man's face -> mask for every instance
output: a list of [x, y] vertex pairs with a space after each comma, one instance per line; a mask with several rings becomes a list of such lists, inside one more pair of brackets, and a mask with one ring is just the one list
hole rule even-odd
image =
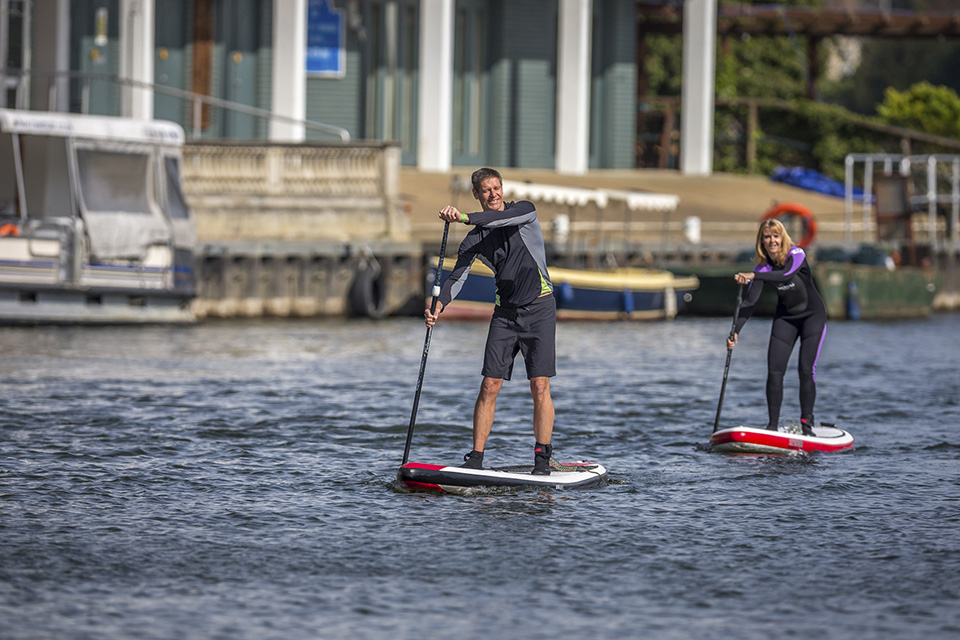
[[493, 210], [503, 210], [504, 206], [503, 197], [503, 190], [501, 180], [495, 177], [490, 177], [481, 182], [479, 189], [474, 189], [473, 194], [480, 203], [484, 211]]

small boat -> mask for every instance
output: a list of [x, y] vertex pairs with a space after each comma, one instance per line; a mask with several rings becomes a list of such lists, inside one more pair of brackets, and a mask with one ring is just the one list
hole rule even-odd
[[[667, 269], [676, 274], [696, 277], [701, 285], [692, 300], [680, 309], [680, 314], [696, 316], [732, 316], [735, 308], [738, 286], [734, 279], [734, 274], [743, 271], [752, 271], [755, 265], [749, 262], [739, 261], [734, 263], [724, 264], [670, 264]], [[768, 317], [774, 314], [777, 303], [777, 295], [774, 287], [765, 287], [754, 313], [758, 317]]]
[[814, 265], [813, 274], [826, 306], [828, 318], [850, 320], [877, 320], [927, 317], [932, 313], [936, 296], [941, 287], [942, 275], [934, 269], [909, 266], [891, 267], [867, 264], [822, 261]]
[[[941, 288], [942, 276], [934, 269], [911, 266], [895, 266], [882, 249], [873, 245], [863, 245], [854, 253], [837, 247], [812, 251], [811, 270], [818, 290], [825, 303], [828, 320], [878, 320], [928, 317], [932, 312], [935, 298]], [[696, 276], [702, 284], [695, 298], [681, 309], [683, 314], [709, 316], [732, 315], [736, 305], [737, 285], [733, 277], [736, 272], [753, 270], [755, 264], [743, 259], [733, 263], [717, 265], [672, 265], [668, 268], [675, 273]], [[759, 316], [772, 316], [778, 303], [773, 287], [765, 287], [754, 315]]]
[[[593, 270], [550, 267], [549, 271], [557, 303], [557, 320], [642, 320], [671, 319], [692, 297], [692, 292], [698, 288], [699, 282], [694, 276], [678, 277], [668, 271], [656, 269], [628, 268], [609, 270]], [[444, 317], [458, 319], [486, 319], [492, 315], [496, 290], [493, 271], [476, 259], [460, 293], [444, 310]], [[445, 263], [443, 278], [448, 277], [452, 268]], [[436, 270], [436, 258], [432, 266]]]
[[181, 187], [181, 151], [185, 135], [180, 125], [162, 121], [143, 121], [122, 118], [0, 109], [0, 324], [23, 323], [182, 323], [196, 320], [190, 306], [195, 294], [194, 269], [195, 226]]
[[710, 436], [710, 451], [724, 453], [770, 454], [777, 455], [795, 455], [814, 452], [840, 452], [854, 449], [854, 438], [849, 432], [832, 425], [817, 424], [813, 429], [814, 436], [802, 435], [799, 425], [790, 425], [777, 431], [743, 426], [718, 430]]
[[561, 463], [551, 459], [551, 475], [532, 475], [533, 465], [520, 465], [481, 469], [470, 469], [457, 466], [449, 466], [411, 462], [404, 464], [397, 472], [398, 483], [405, 489], [445, 493], [465, 494], [477, 489], [501, 487], [533, 487], [557, 489], [586, 488], [605, 485], [607, 478], [607, 470], [601, 464], [584, 462]]

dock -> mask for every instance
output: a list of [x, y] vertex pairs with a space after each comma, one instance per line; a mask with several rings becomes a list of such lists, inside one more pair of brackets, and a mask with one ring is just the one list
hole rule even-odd
[[[473, 167], [455, 167], [450, 172], [433, 173], [400, 166], [398, 150], [389, 144], [257, 145], [223, 145], [209, 144], [187, 145], [184, 151], [185, 190], [197, 222], [197, 298], [193, 307], [198, 318], [352, 316], [377, 318], [422, 313], [430, 257], [437, 254], [443, 226], [436, 214], [448, 203], [468, 212], [477, 206], [468, 186]], [[573, 176], [544, 169], [502, 169], [505, 183], [534, 187], [557, 193], [535, 199], [551, 259], [558, 266], [597, 268], [616, 266], [720, 265], [737, 263], [751, 249], [758, 223], [766, 212], [779, 203], [801, 203], [817, 217], [817, 246], [840, 246], [873, 233], [856, 220], [851, 230], [843, 200], [756, 176], [721, 174], [688, 177], [671, 170], [601, 170]], [[940, 310], [959, 308], [955, 250], [947, 249], [931, 256], [931, 264], [942, 272], [943, 289], [934, 306]], [[468, 230], [467, 226], [450, 225], [448, 257]], [[673, 197], [673, 206], [637, 206], [637, 202]], [[580, 197], [562, 196], [580, 191]]]

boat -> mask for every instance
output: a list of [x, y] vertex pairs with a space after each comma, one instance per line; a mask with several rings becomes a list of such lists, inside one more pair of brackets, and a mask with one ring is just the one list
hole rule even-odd
[[[812, 254], [811, 270], [818, 290], [825, 304], [829, 320], [877, 320], [927, 317], [932, 313], [934, 298], [941, 287], [942, 275], [934, 269], [906, 265], [897, 266], [882, 248], [871, 244], [863, 244], [853, 252], [836, 246], [807, 251]], [[695, 265], [669, 265], [670, 272], [698, 277], [700, 288], [691, 301], [679, 310], [685, 315], [718, 316], [732, 315], [736, 305], [737, 285], [733, 278], [734, 273], [753, 270], [754, 265], [741, 256], [734, 262], [725, 264]], [[772, 317], [778, 300], [772, 287], [765, 287], [754, 315]]]
[[[732, 316], [735, 311], [738, 286], [734, 279], [735, 273], [752, 271], [755, 265], [746, 258], [740, 256], [735, 262], [719, 264], [670, 264], [667, 269], [676, 274], [696, 277], [700, 284], [697, 294], [678, 311], [683, 315], [702, 316]], [[777, 296], [774, 287], [765, 287], [758, 302], [753, 315], [767, 317], [774, 315], [777, 303]]]
[[196, 321], [190, 306], [195, 295], [194, 268], [195, 225], [181, 185], [181, 149], [186, 136], [177, 123], [72, 114], [0, 109], [0, 324], [41, 323], [91, 323], [95, 324], [184, 323]]
[[871, 245], [862, 246], [849, 258], [841, 251], [821, 251], [812, 269], [815, 281], [826, 306], [828, 318], [851, 320], [877, 320], [927, 317], [932, 313], [936, 296], [942, 285], [942, 274], [935, 269], [916, 266], [899, 266], [882, 248]]
[[411, 462], [402, 465], [397, 472], [398, 484], [406, 489], [444, 493], [466, 494], [478, 489], [504, 487], [529, 487], [559, 489], [588, 488], [606, 485], [608, 472], [601, 464], [585, 462], [561, 463], [551, 459], [551, 475], [532, 475], [533, 465], [520, 465], [480, 469]]
[[[683, 306], [689, 302], [699, 285], [697, 278], [692, 276], [677, 276], [668, 271], [656, 269], [628, 268], [596, 270], [549, 267], [549, 274], [554, 287], [558, 320], [652, 320], [673, 318]], [[444, 308], [444, 317], [464, 320], [489, 318], [493, 312], [496, 289], [493, 271], [479, 260], [475, 260], [468, 277], [456, 299]], [[449, 276], [453, 266], [444, 263], [443, 279]], [[433, 269], [437, 268], [438, 261], [434, 258]]]
[[793, 455], [817, 452], [840, 452], [854, 449], [854, 438], [850, 433], [833, 425], [819, 424], [813, 427], [814, 436], [803, 435], [799, 425], [789, 425], [776, 431], [766, 429], [742, 426], [718, 430], [710, 436], [710, 450], [718, 453]]

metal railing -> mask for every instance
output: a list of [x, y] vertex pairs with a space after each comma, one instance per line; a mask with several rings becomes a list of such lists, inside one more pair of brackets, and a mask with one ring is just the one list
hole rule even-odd
[[864, 240], [869, 240], [868, 235], [873, 229], [873, 208], [877, 204], [873, 181], [876, 174], [887, 176], [898, 175], [911, 180], [911, 191], [906, 194], [908, 212], [927, 212], [925, 224], [929, 245], [933, 248], [944, 248], [938, 245], [940, 206], [949, 207], [949, 216], [943, 236], [944, 244], [948, 241], [954, 250], [960, 248], [960, 155], [950, 154], [909, 155], [893, 154], [848, 154], [845, 159], [845, 215], [846, 223], [845, 238], [847, 242], [852, 242], [852, 224], [854, 212], [854, 187], [859, 182], [865, 195], [861, 198]]
[[[345, 128], [318, 122], [294, 118], [255, 107], [181, 89], [141, 81], [110, 74], [73, 71], [45, 71], [14, 69], [0, 69], [0, 87], [15, 86], [15, 104], [18, 109], [27, 108], [26, 96], [29, 91], [30, 81], [34, 76], [46, 78], [48, 85], [48, 105], [56, 105], [60, 84], [57, 80], [81, 80], [80, 113], [89, 113], [90, 97], [90, 86], [92, 82], [106, 82], [130, 89], [143, 89], [181, 99], [191, 104], [191, 121], [188, 134], [193, 139], [201, 138], [203, 105], [207, 105], [238, 113], [299, 126], [339, 137], [342, 142], [350, 142], [351, 136]], [[15, 78], [15, 83], [8, 82], [7, 78]]]

